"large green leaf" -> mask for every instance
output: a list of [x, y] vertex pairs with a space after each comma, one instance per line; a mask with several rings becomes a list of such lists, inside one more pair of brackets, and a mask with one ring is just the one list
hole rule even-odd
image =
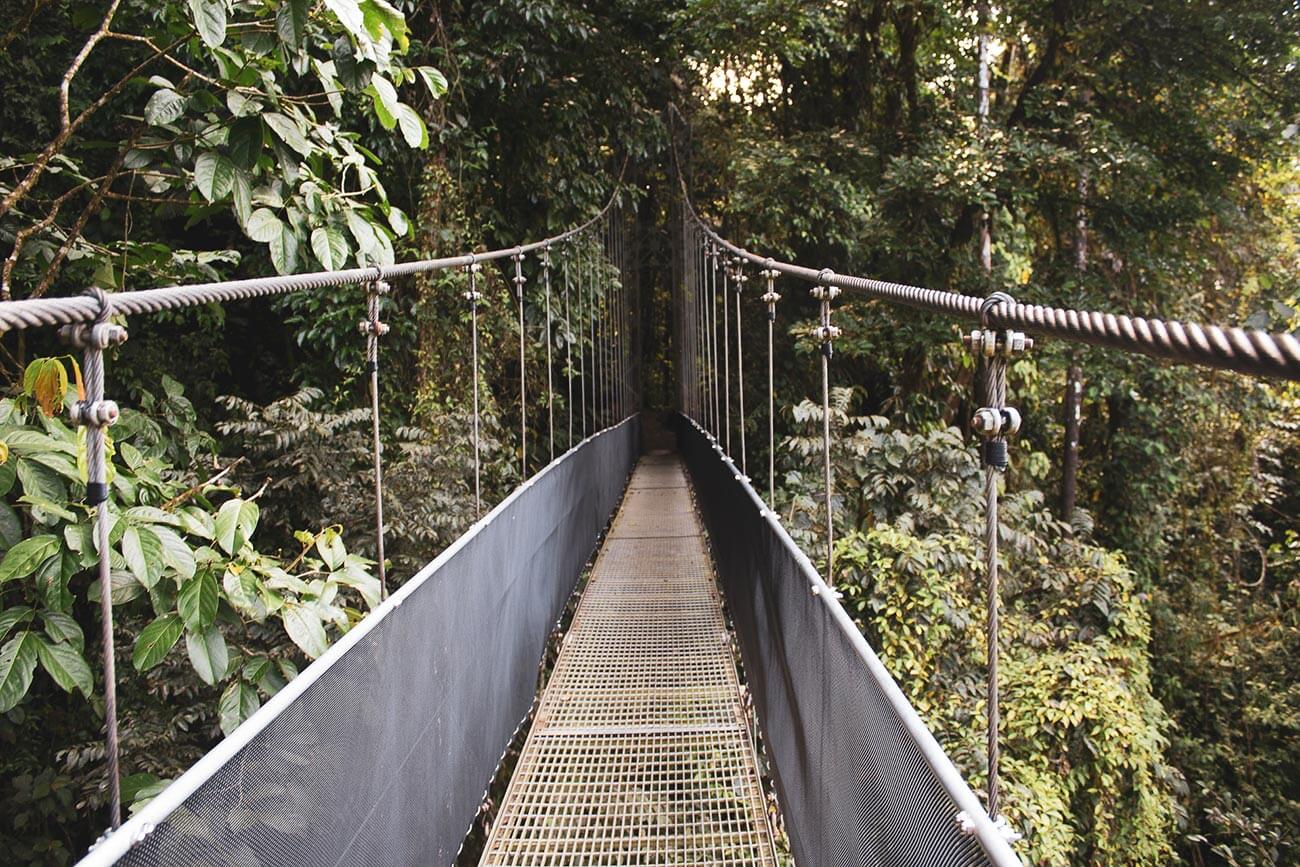
[[8, 549], [22, 540], [22, 525], [16, 511], [6, 502], [0, 501], [0, 547]]
[[269, 242], [268, 246], [273, 264], [279, 274], [283, 275], [292, 273], [297, 269], [298, 247], [298, 240], [292, 229], [287, 225], [282, 225], [280, 233]]
[[376, 114], [383, 128], [391, 131], [396, 126], [400, 104], [394, 86], [383, 75], [374, 75], [367, 90], [371, 94]]
[[397, 108], [397, 120], [404, 138], [411, 148], [426, 149], [429, 143], [427, 128], [417, 112], [410, 106], [404, 103], [400, 103]]
[[15, 626], [29, 622], [35, 617], [35, 611], [28, 606], [21, 605], [7, 609], [0, 613], [0, 640], [4, 639]]
[[[241, 117], [232, 124], [228, 135], [227, 146], [230, 158], [237, 166], [247, 169], [253, 169], [264, 147], [264, 126], [259, 116]], [[258, 110], [254, 104], [253, 110]]]
[[227, 645], [219, 629], [213, 625], [200, 633], [186, 631], [186, 646], [191, 663], [201, 679], [209, 685], [214, 685], [224, 678], [230, 665]]
[[151, 668], [161, 662], [176, 643], [183, 630], [183, 624], [179, 615], [173, 613], [158, 618], [143, 629], [136, 640], [133, 652], [133, 663], [136, 669], [142, 671]]
[[334, 270], [341, 269], [346, 262], [350, 250], [345, 235], [335, 227], [319, 227], [312, 231], [311, 242], [313, 251], [323, 268], [327, 270]]
[[209, 571], [204, 571], [187, 581], [181, 588], [177, 597], [177, 608], [186, 626], [194, 632], [203, 632], [212, 624], [216, 616], [219, 596], [216, 580]]
[[31, 684], [38, 659], [37, 645], [39, 640], [35, 634], [29, 631], [24, 631], [5, 644], [0, 650], [0, 713], [8, 712], [25, 696]]
[[55, 554], [62, 547], [59, 538], [53, 535], [43, 534], [22, 540], [7, 551], [0, 563], [0, 584], [15, 579], [25, 577], [34, 571], [46, 560]]
[[209, 151], [200, 154], [196, 161], [194, 171], [196, 187], [209, 202], [214, 202], [224, 197], [232, 191], [235, 172], [235, 164], [226, 156]]
[[290, 637], [310, 658], [315, 659], [326, 651], [328, 644], [326, 634], [320, 617], [308, 607], [297, 604], [287, 604], [281, 614], [286, 631]]
[[52, 643], [38, 640], [36, 645], [40, 662], [42, 666], [56, 683], [68, 693], [78, 688], [88, 698], [93, 690], [93, 679], [89, 665], [77, 649], [66, 643]]
[[188, 579], [194, 576], [197, 566], [195, 557], [191, 548], [178, 533], [167, 527], [155, 525], [152, 529], [161, 544], [161, 558], [164, 563], [181, 575], [182, 579]]
[[276, 15], [276, 23], [277, 33], [282, 41], [291, 48], [297, 48], [302, 41], [305, 34], [308, 17], [308, 5], [307, 0], [287, 0], [280, 5]]
[[65, 642], [72, 646], [79, 651], [83, 651], [85, 641], [83, 631], [74, 618], [67, 614], [55, 611], [44, 611], [41, 616], [44, 623], [46, 633], [57, 642]]
[[228, 736], [245, 720], [260, 708], [260, 700], [255, 689], [241, 680], [235, 680], [224, 691], [219, 702], [220, 725], [223, 733]]
[[364, 18], [357, 0], [325, 0], [326, 7], [336, 15], [339, 20], [348, 31], [355, 36], [365, 36]]
[[152, 95], [146, 104], [144, 111], [144, 117], [147, 123], [154, 126], [163, 126], [171, 124], [180, 118], [185, 109], [186, 99], [170, 88], [161, 88]]
[[385, 0], [359, 0], [359, 7], [362, 13], [363, 23], [368, 34], [375, 41], [381, 41], [387, 32], [400, 52], [409, 48], [409, 40], [407, 36], [407, 25], [403, 14]]
[[303, 156], [310, 156], [314, 149], [301, 126], [298, 122], [285, 115], [277, 113], [265, 113], [262, 118], [280, 140]]
[[286, 228], [278, 217], [271, 210], [264, 208], [260, 208], [253, 211], [245, 227], [246, 233], [252, 240], [263, 243], [268, 243], [279, 236]]
[[227, 13], [225, 0], [189, 0], [189, 6], [196, 28], [205, 44], [211, 48], [219, 46], [225, 41], [227, 22]]
[[237, 497], [222, 504], [215, 519], [215, 528], [214, 541], [228, 554], [234, 554], [236, 550], [236, 541], [239, 529], [240, 507], [243, 501]]
[[124, 528], [121, 543], [121, 549], [128, 568], [146, 588], [153, 588], [161, 575], [162, 568], [162, 544], [158, 536], [149, 528], [129, 525]]
[[420, 66], [415, 69], [426, 85], [431, 95], [435, 99], [439, 98], [446, 93], [448, 85], [445, 76], [436, 68], [429, 66]]

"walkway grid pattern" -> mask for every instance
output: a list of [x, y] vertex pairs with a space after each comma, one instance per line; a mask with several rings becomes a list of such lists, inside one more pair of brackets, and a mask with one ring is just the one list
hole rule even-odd
[[754, 747], [741, 703], [737, 673], [701, 526], [695, 514], [683, 469], [676, 455], [642, 458], [592, 572], [480, 862], [499, 867], [557, 867], [561, 865], [776, 865]]

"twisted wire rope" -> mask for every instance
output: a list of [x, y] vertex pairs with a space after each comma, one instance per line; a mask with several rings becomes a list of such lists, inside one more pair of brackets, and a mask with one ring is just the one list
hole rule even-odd
[[[1294, 334], [1124, 315], [1016, 302], [1000, 306], [987, 317], [990, 329], [1014, 328], [1071, 341], [1138, 353], [1182, 364], [1209, 366], [1258, 376], [1300, 381], [1300, 340]], [[829, 285], [916, 309], [972, 321], [980, 321], [981, 297], [855, 276], [834, 275]], [[698, 216], [682, 188], [688, 215], [708, 238], [724, 249], [758, 266], [770, 260], [725, 240]], [[809, 283], [817, 283], [819, 270], [771, 259], [771, 267], [781, 273]]]

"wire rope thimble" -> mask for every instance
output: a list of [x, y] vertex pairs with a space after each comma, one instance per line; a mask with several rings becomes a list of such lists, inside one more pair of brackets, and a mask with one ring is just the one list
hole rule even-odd
[[515, 276], [511, 279], [515, 287], [516, 300], [522, 303], [523, 299], [523, 288], [526, 281], [523, 275], [522, 270], [523, 252], [522, 247], [516, 247], [515, 252], [510, 256], [515, 265]]
[[823, 355], [829, 359], [833, 354], [833, 343], [842, 333], [839, 328], [831, 324], [831, 302], [840, 295], [840, 288], [829, 283], [836, 276], [830, 268], [824, 268], [818, 274], [817, 283], [810, 291], [811, 296], [820, 302], [821, 308], [821, 320], [819, 325], [814, 331], [815, 336], [821, 341]]
[[766, 291], [760, 298], [767, 306], [768, 320], [774, 322], [776, 319], [776, 305], [782, 297], [775, 289], [775, 281], [779, 273], [774, 267], [774, 260], [769, 258], [764, 261], [764, 267], [760, 274], [766, 281]]
[[982, 437], [981, 460], [984, 466], [1005, 472], [1009, 465], [1008, 439], [1020, 430], [1022, 418], [1017, 408], [1005, 406], [1007, 363], [1016, 355], [1033, 347], [1033, 340], [1021, 332], [1010, 329], [997, 330], [991, 327], [991, 315], [998, 307], [1017, 303], [1005, 292], [994, 292], [980, 304], [981, 328], [962, 336], [964, 345], [987, 363], [989, 372], [988, 393], [988, 405], [977, 410], [972, 419], [972, 428]]
[[477, 276], [482, 270], [482, 264], [477, 261], [477, 256], [472, 253], [469, 256], [469, 262], [464, 266], [466, 272], [469, 276], [469, 287], [466, 291], [462, 293], [463, 297], [473, 305], [477, 305], [482, 299], [482, 295], [477, 288]]

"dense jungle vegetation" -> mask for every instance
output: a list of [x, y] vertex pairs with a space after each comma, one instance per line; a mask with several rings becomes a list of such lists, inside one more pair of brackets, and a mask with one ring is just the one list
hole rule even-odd
[[[1002, 288], [1021, 300], [1282, 330], [1300, 328], [1300, 6], [1293, 0], [836, 0], [591, 0], [157, 0], [0, 0], [0, 297], [17, 299], [339, 267], [514, 245], [586, 219], [618, 188], [634, 223], [643, 405], [667, 408], [674, 398], [669, 325], [678, 207], [674, 154], [699, 209], [739, 243], [802, 263], [980, 295]], [[1293, 386], [1044, 340], [1010, 369], [1010, 398], [1026, 419], [1006, 482], [1003, 800], [1028, 864], [1300, 865], [1300, 392]], [[137, 803], [159, 791], [377, 602], [362, 339], [364, 293], [353, 286], [138, 319], [108, 362], [108, 391], [125, 409], [113, 435], [113, 579], [126, 797]], [[983, 782], [983, 657], [979, 477], [968, 428], [975, 370], [952, 322], [846, 296], [833, 371], [839, 586], [853, 615], [974, 787]], [[0, 792], [0, 852], [17, 864], [67, 864], [105, 827], [98, 595], [84, 481], [84, 441], [65, 419], [81, 373], [50, 331], [0, 338]], [[484, 387], [488, 501], [518, 483], [518, 387], [506, 274], [487, 268], [481, 369], [470, 370], [463, 274], [396, 281], [389, 307], [382, 392], [391, 578], [400, 583], [475, 516], [468, 432], [474, 378]], [[820, 414], [812, 302], [797, 285], [779, 285], [777, 506], [811, 552], [824, 531], [817, 507]], [[530, 345], [585, 340], [547, 322], [536, 280], [529, 281]], [[1081, 382], [1078, 473], [1064, 469], [1066, 384]], [[543, 452], [545, 369], [529, 371], [534, 467]], [[989, 43], [988, 115], [979, 123], [979, 35]], [[766, 418], [750, 413], [751, 463], [765, 462]], [[765, 313], [753, 302], [743, 328], [759, 335]], [[761, 376], [749, 376], [748, 405], [762, 405]], [[982, 226], [988, 225], [990, 268], [981, 263]]]

